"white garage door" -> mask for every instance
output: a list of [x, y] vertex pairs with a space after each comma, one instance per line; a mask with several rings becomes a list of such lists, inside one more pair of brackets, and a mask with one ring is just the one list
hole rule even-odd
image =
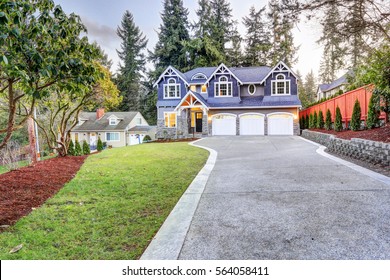
[[268, 115], [268, 135], [293, 135], [293, 116], [288, 114], [283, 114], [282, 113], [278, 114]]
[[228, 115], [223, 114], [219, 115], [213, 116], [212, 121], [212, 135], [236, 135], [236, 116], [232, 115]]
[[129, 145], [134, 145], [141, 144], [143, 142], [143, 138], [146, 136], [142, 134], [131, 134], [133, 135], [129, 135]]
[[263, 115], [255, 114], [248, 114], [240, 116], [240, 135], [264, 135], [264, 117]]

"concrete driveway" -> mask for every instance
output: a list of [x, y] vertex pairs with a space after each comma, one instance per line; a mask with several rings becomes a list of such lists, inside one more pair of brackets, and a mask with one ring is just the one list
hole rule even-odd
[[217, 161], [204, 190], [179, 255], [179, 259], [390, 259], [390, 186], [320, 155], [315, 152], [318, 147], [297, 137], [261, 137], [242, 136], [238, 137], [210, 137], [196, 144], [211, 148], [218, 152]]

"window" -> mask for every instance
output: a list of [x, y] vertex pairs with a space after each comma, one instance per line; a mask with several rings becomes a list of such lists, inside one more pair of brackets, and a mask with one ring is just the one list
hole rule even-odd
[[191, 85], [190, 88], [191, 91], [196, 92], [196, 86], [195, 85]]
[[215, 96], [217, 97], [221, 97], [232, 96], [232, 82], [228, 82], [228, 80], [226, 76], [221, 76], [223, 77], [220, 77], [218, 82], [215, 83]]
[[207, 77], [202, 73], [198, 73], [194, 75], [193, 75], [191, 79], [191, 80], [202, 79], [207, 79]]
[[172, 112], [164, 112], [165, 126], [166, 127], [167, 127], [171, 128], [176, 127], [176, 113]]
[[107, 143], [109, 141], [120, 141], [120, 136], [119, 132], [107, 132], [106, 135], [106, 139]]
[[286, 80], [284, 75], [282, 74], [280, 74], [276, 76], [276, 80], [272, 81], [272, 95], [290, 95], [290, 80]]
[[139, 125], [143, 124], [142, 123], [142, 120], [139, 116], [136, 120], [136, 124]]
[[114, 118], [110, 118], [109, 121], [109, 125], [116, 125], [117, 124], [117, 120]]
[[206, 85], [202, 85], [201, 88], [201, 93], [207, 93], [207, 86]]
[[172, 78], [170, 78], [167, 83], [167, 84], [164, 85], [164, 99], [167, 99], [180, 98], [180, 84], [176, 83], [176, 80]]
[[248, 91], [249, 95], [254, 95], [254, 94], [256, 91], [256, 86], [254, 84], [250, 84], [248, 87]]

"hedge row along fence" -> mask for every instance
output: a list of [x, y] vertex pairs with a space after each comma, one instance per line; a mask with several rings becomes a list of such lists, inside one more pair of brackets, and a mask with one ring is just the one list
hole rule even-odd
[[[368, 112], [368, 105], [374, 88], [373, 85], [367, 85], [345, 93], [341, 95], [328, 100], [303, 110], [299, 114], [300, 118], [312, 115], [316, 112], [322, 111], [325, 117], [328, 109], [331, 111], [332, 122], [336, 121], [335, 120], [336, 112], [337, 105], [340, 108], [342, 117], [342, 122], [347, 125], [350, 121], [352, 117], [353, 109], [356, 100], [357, 98], [359, 102], [361, 107], [361, 120], [366, 121]], [[385, 119], [386, 114], [382, 111], [378, 119]]]

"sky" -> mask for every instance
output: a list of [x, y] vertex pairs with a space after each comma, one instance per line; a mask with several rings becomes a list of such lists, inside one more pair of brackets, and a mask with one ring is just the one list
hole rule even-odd
[[[55, 3], [61, 5], [65, 12], [78, 14], [87, 28], [90, 42], [96, 41], [104, 50], [113, 62], [113, 66], [111, 70], [115, 72], [120, 62], [116, 50], [120, 48], [120, 40], [116, 33], [117, 27], [121, 24], [121, 19], [125, 11], [128, 10], [133, 14], [135, 23], [146, 36], [148, 40], [147, 49], [152, 51], [157, 42], [158, 38], [157, 32], [161, 23], [161, 19], [160, 15], [163, 9], [163, 0], [58, 0], [54, 0]], [[303, 21], [296, 24], [293, 31], [295, 45], [299, 47], [298, 57], [299, 57], [298, 63], [292, 67], [295, 73], [298, 69], [301, 74], [306, 75], [311, 69], [317, 74], [322, 53], [322, 47], [316, 43], [321, 34], [321, 28], [319, 23]], [[229, 0], [230, 2], [234, 19], [238, 21], [238, 29], [243, 37], [245, 34], [245, 28], [242, 22], [242, 18], [248, 15], [250, 7], [253, 6], [257, 9], [267, 5], [268, 0]], [[197, 19], [195, 11], [198, 9], [198, 0], [184, 0], [184, 6], [189, 10], [189, 22], [193, 23]], [[147, 64], [147, 68], [151, 68], [152, 64]]]

